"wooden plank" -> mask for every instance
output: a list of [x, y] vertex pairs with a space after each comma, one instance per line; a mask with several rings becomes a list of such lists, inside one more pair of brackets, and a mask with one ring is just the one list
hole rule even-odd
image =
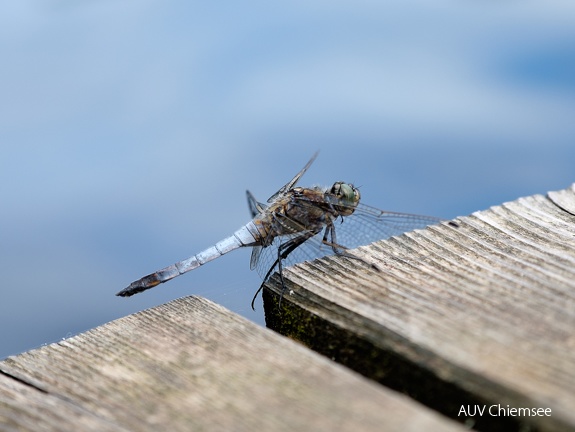
[[380, 242], [357, 250], [367, 261], [375, 263], [382, 271], [377, 272], [354, 260], [331, 257], [287, 269], [284, 274], [287, 289], [282, 302], [282, 314], [277, 313], [277, 294], [282, 291], [278, 279], [274, 277], [265, 294], [266, 319], [269, 326], [380, 382], [402, 391], [456, 419], [464, 403], [499, 404], [505, 408], [551, 408], [552, 416], [509, 417], [476, 416], [467, 420], [482, 430], [534, 427], [544, 430], [575, 430], [575, 215], [575, 190], [574, 186], [563, 191], [524, 198], [457, 219], [458, 228], [445, 223]]
[[565, 211], [575, 216], [575, 183], [569, 188], [564, 190], [556, 191], [552, 191], [547, 194], [548, 198], [556, 205]]
[[360, 430], [371, 431], [394, 430], [463, 430], [459, 425], [312, 352], [301, 345], [250, 322], [204, 299], [187, 297], [123, 318], [63, 341], [33, 350], [0, 362], [0, 430], [126, 430], [135, 431], [180, 430], [291, 431], [307, 430], [328, 431]]
[[56, 395], [48, 394], [9, 376], [0, 373], [0, 428], [3, 432], [12, 431], [55, 431], [68, 430], [104, 432], [121, 431], [127, 430], [105, 420], [75, 404], [63, 399]]

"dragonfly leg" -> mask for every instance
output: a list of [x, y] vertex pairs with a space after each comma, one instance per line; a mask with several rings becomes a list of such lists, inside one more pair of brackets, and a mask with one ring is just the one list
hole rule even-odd
[[[337, 243], [336, 233], [335, 231], [335, 227], [332, 222], [326, 228], [322, 241], [322, 243], [327, 245], [331, 247], [335, 255], [357, 260], [361, 262], [370, 268], [377, 271], [382, 271], [376, 265], [367, 261], [362, 258], [347, 252], [348, 248], [344, 246]], [[330, 240], [327, 239], [329, 234]]]
[[315, 232], [307, 232], [282, 244], [278, 248], [277, 258], [270, 267], [263, 279], [262, 283], [254, 295], [251, 304], [252, 309], [255, 310], [254, 304], [256, 298], [263, 288], [268, 279], [276, 267], [277, 265], [278, 269], [282, 288], [278, 305], [278, 310], [281, 305], [283, 295], [286, 289], [283, 277], [283, 268], [282, 261], [288, 257], [290, 253], [302, 244], [308, 239], [316, 234]]

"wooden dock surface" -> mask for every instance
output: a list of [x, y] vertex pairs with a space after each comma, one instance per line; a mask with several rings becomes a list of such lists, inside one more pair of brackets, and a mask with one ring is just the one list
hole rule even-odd
[[[457, 219], [456, 227], [448, 222], [361, 248], [359, 254], [377, 266], [378, 272], [354, 260], [331, 257], [285, 270], [287, 290], [279, 314], [277, 277], [263, 290], [268, 326], [304, 343], [299, 344], [252, 323], [204, 299], [190, 296], [120, 319], [68, 339], [0, 361], [0, 431], [134, 431], [179, 430], [354, 431], [465, 430], [446, 415], [481, 431], [575, 431], [575, 186], [562, 191], [525, 198]], [[549, 409], [550, 415], [521, 417], [505, 414], [505, 409]], [[495, 407], [503, 407], [503, 415], [461, 413], [462, 409]], [[323, 357], [306, 348], [304, 344], [325, 355]]]
[[272, 279], [264, 299], [268, 326], [381, 383], [401, 391], [453, 418], [461, 417], [461, 404], [497, 405], [506, 408], [550, 408], [551, 416], [470, 416], [468, 423], [481, 430], [575, 430], [575, 185], [566, 190], [524, 198], [456, 219], [457, 227], [444, 223], [361, 248], [361, 256], [381, 269], [375, 272], [356, 260], [330, 257], [289, 268], [284, 273], [287, 289], [284, 294], [281, 314], [277, 314], [278, 295], [282, 291], [277, 278]]
[[195, 297], [186, 297], [109, 323], [74, 337], [0, 361], [0, 431], [190, 431], [381, 431], [464, 430], [460, 425], [313, 352], [299, 344], [248, 321], [209, 301]]

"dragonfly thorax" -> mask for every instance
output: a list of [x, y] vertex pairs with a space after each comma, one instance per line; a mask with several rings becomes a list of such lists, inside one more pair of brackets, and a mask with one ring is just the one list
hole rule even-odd
[[361, 196], [359, 190], [351, 184], [336, 181], [330, 190], [329, 194], [333, 196], [334, 200], [333, 207], [339, 214], [341, 216], [349, 216], [354, 212], [360, 200]]

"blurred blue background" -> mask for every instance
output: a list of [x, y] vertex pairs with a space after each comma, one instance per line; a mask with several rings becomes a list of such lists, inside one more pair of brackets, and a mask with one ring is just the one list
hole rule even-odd
[[245, 196], [247, 187], [262, 201], [292, 177], [318, 148], [322, 152], [301, 183], [330, 185], [339, 179], [361, 185], [363, 202], [384, 209], [453, 218], [527, 195], [565, 188], [575, 181], [575, 2], [566, 0], [487, 2], [435, 1], [284, 2], [110, 1], [23, 0], [0, 4], [0, 198], [0, 358], [58, 340], [122, 316], [189, 294], [203, 295], [259, 323], [264, 323], [261, 300], [253, 313], [249, 305], [260, 279], [249, 268], [249, 250], [239, 250], [154, 290], [125, 300], [113, 295], [135, 279], [195, 253], [232, 233], [249, 219]]

